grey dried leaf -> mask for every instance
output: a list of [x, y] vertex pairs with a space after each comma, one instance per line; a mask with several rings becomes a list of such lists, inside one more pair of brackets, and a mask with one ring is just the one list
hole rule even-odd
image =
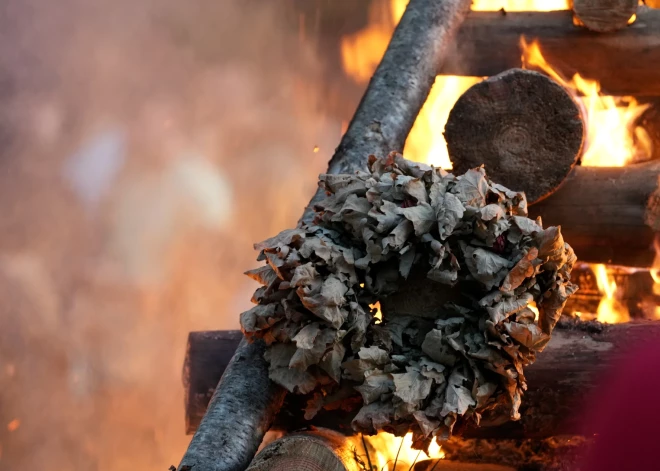
[[394, 414], [394, 407], [391, 402], [381, 402], [379, 401], [363, 406], [355, 417], [352, 422], [352, 426], [355, 431], [370, 434], [374, 434], [378, 431], [385, 429], [392, 421], [392, 418]]
[[429, 436], [435, 430], [440, 426], [441, 422], [438, 420], [434, 420], [430, 418], [422, 411], [416, 411], [412, 414], [420, 428], [424, 436]]
[[372, 346], [367, 348], [365, 347], [361, 348], [358, 353], [359, 358], [374, 365], [384, 365], [390, 362], [389, 353], [386, 351], [376, 346]]
[[254, 244], [255, 250], [261, 251], [267, 248], [275, 247], [281, 245], [287, 246], [296, 243], [305, 238], [305, 231], [297, 228], [295, 229], [291, 229], [285, 230], [273, 237], [258, 243]]
[[520, 259], [506, 276], [500, 289], [505, 292], [511, 292], [520, 286], [526, 278], [531, 277], [535, 274], [535, 266], [534, 262], [537, 258], [539, 253], [537, 247], [531, 247], [521, 260]]
[[536, 234], [535, 239], [539, 247], [539, 252], [538, 256], [544, 263], [544, 268], [547, 270], [557, 270], [567, 262], [566, 257], [564, 240], [558, 227], [550, 227]]
[[499, 220], [505, 216], [505, 211], [500, 205], [496, 204], [489, 204], [480, 209], [479, 213], [482, 220], [485, 221]]
[[316, 283], [321, 283], [321, 280], [319, 279], [319, 275], [313, 263], [309, 262], [302, 265], [297, 266], [294, 271], [293, 277], [290, 281], [290, 285], [293, 287], [297, 287], [307, 285], [312, 285]]
[[269, 372], [269, 377], [271, 380], [287, 389], [290, 393], [306, 394], [314, 390], [317, 384], [317, 380], [308, 372], [286, 367], [279, 367], [277, 368], [272, 368]]
[[475, 279], [483, 284], [489, 290], [498, 285], [505, 277], [511, 264], [506, 258], [502, 257], [495, 253], [481, 248], [476, 248], [468, 245], [464, 245], [463, 250], [467, 266], [470, 273]]
[[346, 349], [340, 341], [336, 341], [331, 350], [324, 355], [319, 365], [336, 383], [340, 384], [341, 380], [341, 365], [346, 353]]
[[551, 291], [548, 296], [541, 299], [537, 305], [539, 312], [539, 324], [543, 332], [550, 335], [560, 317], [567, 300], [578, 289], [577, 285], [568, 282], [559, 284]]
[[435, 215], [438, 222], [438, 227], [440, 240], [444, 241], [452, 234], [463, 217], [465, 213], [465, 208], [462, 201], [455, 195], [451, 193], [445, 193], [443, 198], [439, 200], [439, 204], [435, 208]]
[[266, 265], [256, 269], [245, 271], [245, 275], [263, 285], [268, 286], [270, 285], [278, 279], [276, 272], [268, 265]]
[[252, 333], [269, 327], [275, 323], [277, 319], [274, 319], [277, 306], [276, 304], [268, 304], [266, 305], [258, 305], [240, 315], [240, 320], [241, 328], [244, 333]]
[[488, 191], [488, 184], [485, 177], [485, 172], [482, 166], [481, 168], [468, 170], [464, 175], [457, 177], [457, 183], [451, 191], [457, 196], [464, 206], [470, 206], [478, 208], [485, 206], [486, 199], [486, 195]]
[[312, 347], [308, 349], [298, 347], [296, 351], [292, 357], [288, 366], [291, 368], [296, 368], [303, 371], [308, 369], [309, 366], [318, 364], [326, 352], [328, 345], [332, 344], [336, 338], [337, 332], [332, 329], [326, 329], [321, 331], [315, 336]]
[[399, 250], [403, 247], [414, 230], [414, 226], [412, 222], [408, 220], [402, 220], [390, 233], [390, 234], [383, 239], [383, 248], [391, 247], [395, 250]]
[[415, 206], [404, 208], [399, 208], [398, 212], [411, 222], [412, 222], [416, 236], [420, 236], [429, 232], [436, 222], [436, 218], [432, 207], [428, 203], [424, 201]]
[[504, 326], [511, 337], [521, 344], [530, 349], [540, 352], [544, 349], [550, 339], [549, 335], [542, 332], [541, 328], [535, 324], [524, 324], [513, 322], [508, 322], [504, 324]]
[[387, 233], [403, 221], [403, 216], [398, 213], [400, 208], [394, 203], [384, 199], [379, 207], [374, 207], [368, 212], [369, 216], [376, 220], [377, 224], [375, 229], [377, 233]]
[[408, 250], [403, 254], [401, 256], [399, 266], [399, 273], [404, 279], [408, 278], [414, 262], [416, 254], [416, 249], [414, 245], [410, 245]]
[[399, 374], [391, 374], [395, 385], [394, 395], [407, 403], [414, 405], [425, 399], [429, 396], [433, 382], [432, 380], [424, 377], [418, 372], [413, 371]]
[[523, 235], [533, 235], [544, 230], [542, 227], [534, 221], [526, 217], [514, 216], [513, 218], [513, 222], [520, 230]]
[[354, 388], [362, 395], [364, 403], [368, 405], [375, 401], [380, 400], [382, 395], [386, 394], [394, 390], [394, 383], [392, 379], [392, 375], [383, 373], [373, 373], [366, 377], [364, 383]]
[[413, 197], [419, 203], [429, 203], [429, 198], [424, 182], [417, 178], [415, 178], [410, 180], [403, 185], [403, 192], [407, 195]]
[[498, 324], [512, 315], [527, 307], [533, 300], [533, 296], [529, 293], [524, 293], [518, 298], [505, 298], [493, 306], [486, 308], [490, 318], [494, 324]]
[[293, 339], [298, 349], [312, 349], [314, 346], [314, 342], [321, 330], [319, 322], [314, 322], [303, 327]]

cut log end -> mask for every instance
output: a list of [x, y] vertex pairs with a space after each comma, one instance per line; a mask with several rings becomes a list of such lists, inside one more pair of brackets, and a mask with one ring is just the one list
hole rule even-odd
[[345, 439], [340, 433], [323, 430], [316, 430], [311, 432], [288, 435], [269, 444], [254, 458], [247, 471], [357, 471], [357, 464], [353, 457]]
[[629, 21], [636, 11], [638, 4], [638, 0], [573, 0], [573, 12], [580, 23], [591, 31], [605, 33], [619, 30], [627, 26]]
[[524, 191], [530, 203], [541, 200], [557, 189], [576, 163], [583, 143], [584, 125], [577, 104], [561, 86], [543, 74], [521, 69], [512, 69], [478, 83], [461, 96], [450, 113], [444, 132], [454, 171], [459, 174], [483, 164], [490, 178], [516, 191]]

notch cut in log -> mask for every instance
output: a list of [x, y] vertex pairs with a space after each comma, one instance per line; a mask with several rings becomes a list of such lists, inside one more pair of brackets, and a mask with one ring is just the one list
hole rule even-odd
[[[536, 362], [525, 370], [529, 388], [523, 398], [521, 410], [522, 420], [497, 426], [484, 426], [463, 431], [463, 436], [479, 438], [543, 438], [561, 435], [577, 435], [591, 432], [583, 428], [581, 412], [585, 409], [583, 401], [588, 400], [589, 394], [597, 388], [600, 377], [607, 373], [609, 365], [626, 359], [630, 349], [639, 346], [645, 342], [660, 341], [660, 321], [646, 321], [603, 326], [596, 322], [581, 323], [561, 322], [555, 330], [549, 344], [543, 352], [539, 354]], [[312, 424], [350, 433], [350, 414], [344, 414], [339, 411], [320, 412]], [[209, 357], [220, 349], [208, 349], [205, 355], [201, 349], [193, 349], [196, 356], [186, 359], [192, 370], [196, 368], [204, 375], [201, 365], [210, 361]], [[287, 410], [288, 416], [280, 424], [294, 429], [310, 425], [296, 411]], [[207, 384], [212, 384], [217, 378], [208, 377]]]
[[600, 81], [602, 93], [617, 96], [634, 95], [645, 96], [660, 96], [660, 68], [656, 66], [660, 61], [660, 10], [639, 7], [635, 23], [613, 34], [596, 34], [573, 24], [571, 11], [538, 12], [471, 12], [458, 33], [453, 52], [440, 68], [440, 74], [484, 77], [498, 74], [508, 69], [522, 66], [520, 41], [523, 36], [530, 42], [536, 39], [546, 60], [563, 76], [570, 78], [577, 72], [583, 77]]
[[562, 226], [562, 235], [571, 245], [580, 261], [595, 263], [606, 263], [623, 266], [647, 268], [652, 267], [655, 256], [654, 243], [655, 233], [660, 230], [660, 162], [651, 162], [617, 168], [577, 166], [563, 184], [553, 195], [529, 208], [530, 217], [542, 216], [544, 225]]
[[[470, 8], [471, 0], [410, 0], [381, 61], [349, 126], [329, 164], [328, 173], [350, 173], [365, 167], [370, 154], [385, 155], [393, 150], [401, 149], [414, 122], [429, 93], [439, 66], [445, 59], [451, 43]], [[247, 345], [243, 340], [220, 382], [205, 414], [178, 469], [182, 471], [189, 468], [199, 471], [243, 471], [253, 457], [266, 431], [270, 426], [285, 396], [284, 389], [269, 381], [268, 366], [263, 356], [263, 346], [259, 343]], [[320, 188], [303, 213], [301, 221], [312, 220], [314, 202], [324, 194]]]
[[559, 187], [576, 163], [583, 143], [584, 135], [584, 125], [578, 106], [565, 89], [553, 80], [541, 73], [519, 69], [512, 69], [487, 79], [470, 87], [456, 102], [449, 115], [444, 134], [454, 171], [459, 175], [483, 163], [489, 177], [494, 181], [517, 191], [524, 191], [530, 204], [546, 197]]
[[590, 30], [602, 33], [613, 32], [626, 27], [629, 21], [637, 11], [638, 0], [572, 0], [572, 6], [573, 12], [580, 23]]

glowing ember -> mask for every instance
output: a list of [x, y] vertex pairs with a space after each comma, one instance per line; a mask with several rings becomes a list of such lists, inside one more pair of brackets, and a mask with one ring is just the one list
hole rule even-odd
[[401, 438], [385, 432], [381, 432], [374, 436], [362, 436], [350, 438], [355, 449], [357, 457], [369, 468], [381, 471], [400, 471], [412, 469], [415, 463], [429, 459], [441, 459], [445, 456], [439, 445], [434, 441], [430, 444], [428, 454], [422, 451], [413, 449], [412, 432]]
[[9, 432], [13, 432], [17, 430], [20, 427], [21, 423], [19, 419], [15, 419], [13, 420], [7, 424], [7, 429]]

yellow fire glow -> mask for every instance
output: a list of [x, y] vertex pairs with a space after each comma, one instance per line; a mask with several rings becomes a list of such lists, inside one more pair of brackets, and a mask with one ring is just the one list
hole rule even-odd
[[597, 320], [606, 323], [611, 323], [626, 322], [630, 320], [629, 313], [627, 307], [620, 302], [616, 296], [618, 288], [613, 276], [603, 264], [599, 264], [591, 266], [596, 278], [599, 291], [603, 296], [599, 304], [597, 312]]
[[412, 433], [408, 433], [403, 437], [397, 437], [386, 432], [381, 432], [374, 436], [362, 436], [350, 438], [358, 456], [367, 466], [371, 465], [371, 469], [376, 469], [380, 471], [399, 471], [412, 469], [415, 463], [430, 459], [442, 459], [445, 455], [440, 446], [434, 441], [430, 444], [428, 456], [424, 451], [412, 449], [413, 443]]

